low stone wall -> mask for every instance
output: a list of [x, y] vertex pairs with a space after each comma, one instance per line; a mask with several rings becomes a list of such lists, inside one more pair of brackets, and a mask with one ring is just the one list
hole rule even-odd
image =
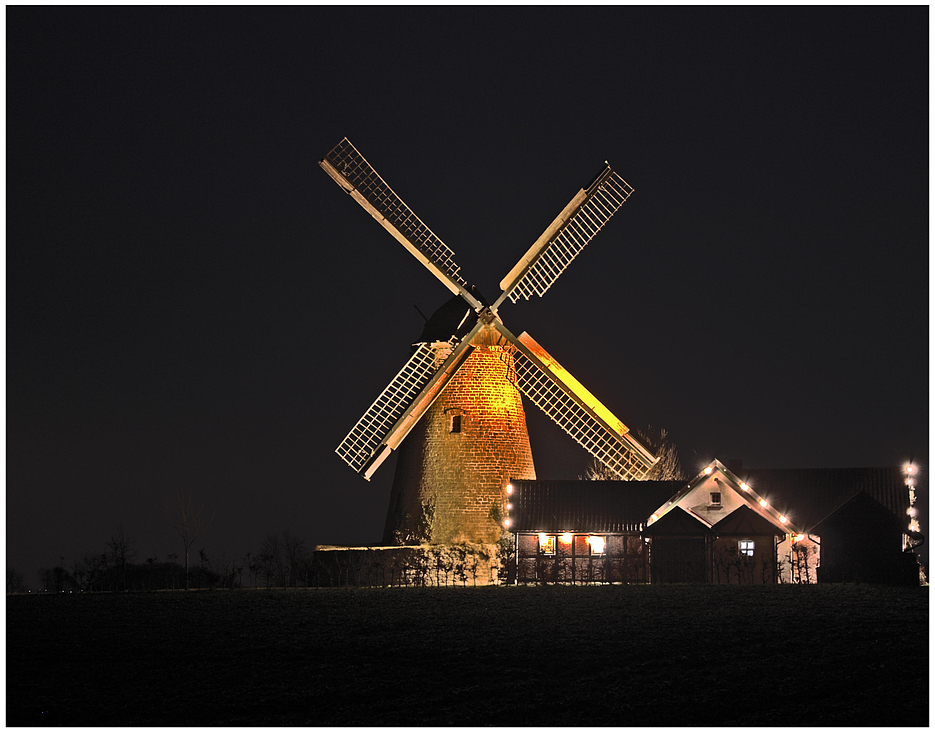
[[320, 587], [476, 586], [499, 584], [500, 562], [497, 544], [477, 544], [463, 543], [454, 545], [387, 546], [349, 547], [320, 545], [314, 549], [314, 580]]

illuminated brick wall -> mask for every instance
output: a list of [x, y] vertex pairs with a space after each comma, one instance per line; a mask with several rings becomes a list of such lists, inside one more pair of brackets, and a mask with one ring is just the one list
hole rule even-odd
[[[482, 333], [480, 343], [430, 409], [401, 444], [383, 541], [388, 544], [477, 542], [497, 542], [501, 529], [491, 515], [493, 506], [503, 515], [504, 503], [503, 488], [511, 478], [536, 478], [520, 394], [507, 377], [512, 358]], [[446, 344], [437, 344], [436, 363], [441, 364], [450, 352]], [[427, 526], [422, 519], [432, 515], [425, 508], [433, 506], [435, 515]]]

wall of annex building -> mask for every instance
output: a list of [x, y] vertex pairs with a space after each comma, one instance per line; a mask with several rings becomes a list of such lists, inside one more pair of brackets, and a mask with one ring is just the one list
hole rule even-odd
[[[563, 539], [562, 533], [542, 533], [541, 543], [539, 533], [520, 532], [516, 536], [516, 549], [517, 581], [521, 583], [543, 582], [570, 583], [604, 582], [621, 583], [649, 583], [648, 545], [638, 533], [570, 533], [570, 541]], [[597, 554], [588, 539], [592, 536], [602, 538], [604, 551]]]

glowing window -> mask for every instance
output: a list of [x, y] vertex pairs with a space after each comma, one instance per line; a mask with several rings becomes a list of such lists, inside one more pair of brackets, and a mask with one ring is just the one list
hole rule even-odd
[[539, 548], [542, 553], [548, 555], [555, 555], [555, 544], [556, 536], [550, 536], [540, 533], [539, 536]]
[[604, 553], [605, 545], [605, 538], [601, 536], [590, 536], [588, 539], [591, 555], [600, 555]]
[[753, 557], [754, 553], [754, 540], [740, 540], [739, 545], [739, 552], [741, 556]]
[[710, 504], [716, 506], [720, 506], [721, 502], [721, 492], [710, 492]]
[[450, 433], [460, 433], [462, 428], [462, 417], [459, 413], [451, 416], [451, 424]]

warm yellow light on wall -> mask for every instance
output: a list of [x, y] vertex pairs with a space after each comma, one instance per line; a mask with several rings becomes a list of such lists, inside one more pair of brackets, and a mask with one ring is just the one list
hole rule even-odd
[[572, 540], [572, 536], [570, 532], [566, 532], [561, 535], [561, 541], [566, 544], [570, 544]]
[[503, 522], [503, 526], [507, 528], [509, 528], [510, 527], [512, 523], [510, 519], [505, 519]]
[[547, 535], [544, 533], [539, 532], [538, 536], [538, 540], [540, 545], [545, 545], [547, 541]]
[[508, 484], [506, 487], [506, 493], [510, 496], [513, 492], [513, 488], [512, 484]]
[[799, 542], [803, 540], [804, 540], [805, 536], [804, 534], [798, 534], [794, 536], [793, 541], [795, 542]]
[[509, 511], [512, 510], [513, 506], [511, 503], [507, 503], [506, 505], [506, 509]]

